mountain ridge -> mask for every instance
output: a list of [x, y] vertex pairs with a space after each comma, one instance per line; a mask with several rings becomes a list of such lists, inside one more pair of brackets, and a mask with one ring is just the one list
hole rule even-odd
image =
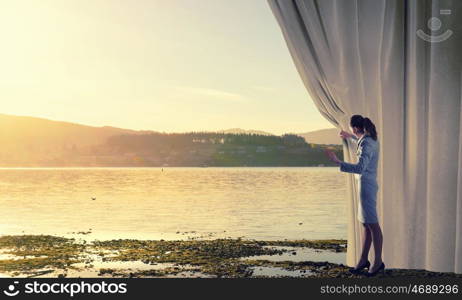
[[[78, 123], [58, 120], [54, 120], [38, 117], [28, 116], [12, 115], [0, 113], [0, 142], [9, 143], [23, 142], [27, 140], [29, 144], [41, 143], [39, 144], [50, 143], [57, 140], [64, 144], [71, 144], [77, 139], [82, 146], [98, 144], [112, 136], [116, 135], [131, 134], [142, 134], [157, 133], [160, 131], [148, 130], [141, 130], [127, 129], [108, 125], [100, 126], [87, 125]], [[316, 144], [337, 145], [341, 144], [338, 134], [338, 130], [334, 128], [331, 128], [294, 134], [301, 136], [309, 143]], [[232, 128], [220, 130], [214, 132], [220, 133], [245, 134], [253, 134], [271, 136], [279, 136], [270, 132], [252, 129]], [[212, 132], [214, 131], [201, 131], [204, 132]]]
[[[0, 114], [0, 165], [9, 167], [80, 166], [179, 166], [303, 166], [331, 165], [323, 151], [326, 146], [322, 145], [307, 144], [302, 136], [290, 134], [276, 135], [261, 131], [236, 128], [213, 132], [165, 133], [153, 131], [124, 129], [110, 126], [99, 127], [33, 117]], [[341, 155], [337, 146], [336, 152]]]

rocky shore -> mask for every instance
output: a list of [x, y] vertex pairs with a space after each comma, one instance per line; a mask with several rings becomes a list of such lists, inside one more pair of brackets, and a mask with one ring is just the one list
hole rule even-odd
[[[84, 240], [45, 235], [0, 236], [0, 272], [3, 277], [182, 277], [323, 277], [361, 277], [365, 275], [353, 275], [348, 272], [348, 267], [341, 263], [345, 258], [346, 240], [333, 240], [263, 241], [236, 239], [192, 240], [175, 241], [157, 240], [113, 240], [88, 242]], [[440, 273], [420, 270], [389, 269], [380, 277], [462, 277], [452, 273]]]

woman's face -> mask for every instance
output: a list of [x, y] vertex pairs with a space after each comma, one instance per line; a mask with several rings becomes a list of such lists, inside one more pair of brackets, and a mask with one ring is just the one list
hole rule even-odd
[[356, 135], [358, 135], [359, 131], [357, 127], [351, 127], [350, 125], [350, 130]]

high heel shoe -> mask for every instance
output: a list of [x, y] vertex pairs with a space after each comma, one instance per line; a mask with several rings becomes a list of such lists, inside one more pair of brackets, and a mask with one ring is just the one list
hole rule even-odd
[[356, 268], [350, 268], [349, 272], [353, 274], [357, 274], [359, 273], [365, 268], [369, 269], [370, 265], [371, 265], [369, 261], [368, 260], [365, 264]]
[[384, 272], [382, 273], [385, 274], [385, 265], [382, 261], [382, 263], [378, 269], [371, 273], [370, 272], [366, 273], [367, 277], [372, 277], [376, 275], [380, 272]]

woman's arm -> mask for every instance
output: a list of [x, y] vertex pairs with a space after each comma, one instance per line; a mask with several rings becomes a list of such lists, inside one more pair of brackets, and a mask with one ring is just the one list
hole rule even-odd
[[352, 164], [344, 162], [340, 162], [340, 171], [349, 173], [362, 174], [362, 173], [368, 164], [371, 158], [372, 154], [372, 150], [369, 144], [365, 141], [361, 144], [361, 145], [359, 149], [360, 153], [360, 156], [357, 164]]

